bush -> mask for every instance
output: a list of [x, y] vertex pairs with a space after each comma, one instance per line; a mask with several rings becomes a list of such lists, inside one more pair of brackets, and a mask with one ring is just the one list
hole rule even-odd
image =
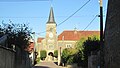
[[11, 23], [7, 24], [6, 23], [2, 23], [1, 25], [0, 23], [0, 37], [4, 35], [8, 35], [7, 42], [7, 47], [9, 48], [13, 48], [12, 44], [13, 45], [17, 46], [23, 51], [27, 51], [27, 49], [29, 46], [29, 41], [31, 37], [31, 30], [28, 25], [29, 24], [15, 24]]
[[66, 65], [66, 62], [68, 64], [72, 64], [74, 59], [72, 58], [74, 58], [74, 54], [78, 53], [77, 52], [77, 50], [72, 48], [67, 48], [69, 49], [64, 49], [62, 53], [62, 57], [60, 58], [62, 58], [62, 62]]
[[57, 58], [58, 56], [58, 50], [55, 50], [54, 53], [54, 57]]
[[92, 55], [91, 54], [91, 52], [96, 52], [97, 53], [100, 49], [100, 42], [99, 38], [98, 38], [95, 36], [91, 37], [87, 37], [89, 38], [83, 43], [83, 49], [84, 47], [83, 51], [84, 57], [84, 63], [86, 67], [88, 64], [88, 56]]
[[36, 60], [37, 64], [38, 63], [40, 62], [40, 58], [39, 56]]
[[74, 56], [70, 56], [67, 61], [67, 64], [73, 64], [74, 58]]
[[47, 54], [46, 50], [41, 50], [40, 53], [40, 59], [43, 60], [46, 58]]

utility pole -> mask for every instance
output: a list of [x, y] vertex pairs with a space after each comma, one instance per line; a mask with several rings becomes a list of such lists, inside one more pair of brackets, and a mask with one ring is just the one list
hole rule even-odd
[[103, 35], [103, 11], [102, 0], [99, 0], [100, 6], [100, 68], [104, 68], [104, 43], [103, 38], [104, 40]]

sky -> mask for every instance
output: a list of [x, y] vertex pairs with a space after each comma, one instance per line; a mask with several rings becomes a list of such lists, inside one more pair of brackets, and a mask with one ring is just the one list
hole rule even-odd
[[[65, 30], [74, 30], [75, 26], [77, 29], [78, 30], [99, 30], [100, 27], [99, 22], [99, 17], [97, 17], [95, 18], [96, 15], [99, 15], [100, 6], [99, 5], [99, 0], [0, 0], [0, 25], [3, 20], [4, 22], [5, 23], [9, 23], [9, 19], [10, 21], [11, 19], [12, 23], [22, 23], [20, 24], [26, 23], [28, 24], [29, 22], [29, 27], [31, 28], [33, 32], [35, 32], [37, 37], [45, 37], [46, 26], [46, 22], [47, 23], [50, 11], [50, 7], [53, 7], [54, 14], [55, 20], [57, 24], [57, 25], [61, 23], [62, 23], [61, 25], [57, 26], [57, 36]], [[108, 0], [103, 0], [103, 13], [104, 23], [105, 25], [106, 14], [107, 8], [107, 4]], [[71, 15], [79, 9], [80, 7], [81, 9], [79, 11], [72, 16]], [[88, 2], [83, 8], [82, 6], [87, 2]], [[86, 26], [90, 23], [90, 21], [91, 23], [86, 29]], [[68, 19], [67, 19], [70, 15], [71, 17]], [[65, 21], [64, 23], [61, 22]], [[91, 22], [92, 21], [93, 19], [93, 22]]]

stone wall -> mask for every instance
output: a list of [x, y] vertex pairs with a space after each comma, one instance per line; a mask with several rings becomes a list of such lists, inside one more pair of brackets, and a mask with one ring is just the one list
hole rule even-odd
[[108, 0], [108, 8], [106, 21], [105, 30], [105, 50], [104, 48], [105, 54], [104, 53], [105, 58], [104, 56], [105, 62], [105, 66], [104, 64], [105, 67], [103, 68], [120, 68], [120, 0]]
[[0, 68], [31, 68], [32, 67], [31, 63], [31, 59], [29, 58], [29, 54], [28, 53], [24, 51], [23, 53], [20, 49], [20, 48], [17, 47], [16, 51], [14, 51], [5, 47], [1, 46], [0, 47]]
[[4, 47], [1, 47], [0, 45], [0, 68], [16, 68], [14, 66], [15, 58], [14, 60], [15, 56], [15, 52], [12, 50], [8, 49]]
[[30, 57], [29, 59], [29, 54], [27, 52], [23, 51], [18, 47], [16, 47], [15, 60], [15, 68], [31, 68], [32, 64]]
[[99, 68], [100, 58], [99, 60], [100, 56], [100, 51], [96, 52], [91, 52], [91, 54], [92, 55], [88, 56], [88, 68]]

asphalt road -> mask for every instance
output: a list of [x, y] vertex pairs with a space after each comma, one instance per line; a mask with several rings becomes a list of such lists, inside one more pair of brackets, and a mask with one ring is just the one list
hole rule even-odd
[[40, 62], [40, 63], [35, 65], [33, 68], [64, 68], [66, 67], [59, 66], [57, 65], [53, 62]]

